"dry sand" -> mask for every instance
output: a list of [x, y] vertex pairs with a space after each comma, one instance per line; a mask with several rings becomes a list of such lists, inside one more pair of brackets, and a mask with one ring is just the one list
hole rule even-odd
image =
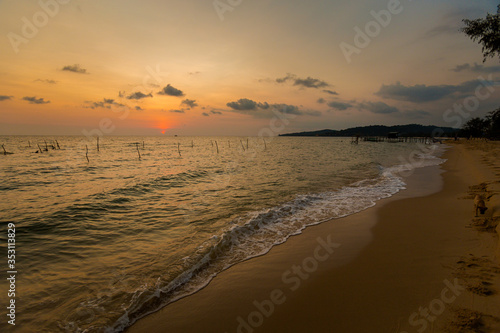
[[[500, 142], [481, 142], [457, 143], [443, 156], [449, 160], [442, 166], [419, 169], [406, 179], [409, 189], [381, 201], [374, 207], [354, 215], [306, 229], [303, 234], [291, 238], [265, 255], [234, 266], [219, 275], [204, 289], [138, 321], [127, 332], [202, 332], [206, 333], [297, 332], [500, 332], [500, 277], [497, 221], [500, 207]], [[484, 194], [489, 208], [484, 216], [474, 218], [473, 197], [476, 193]]]

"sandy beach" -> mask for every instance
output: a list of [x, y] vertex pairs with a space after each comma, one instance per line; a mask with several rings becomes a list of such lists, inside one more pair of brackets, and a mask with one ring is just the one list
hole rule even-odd
[[[274, 247], [268, 254], [233, 266], [217, 276], [206, 288], [191, 296], [182, 299], [138, 321], [127, 332], [326, 332], [500, 332], [500, 278], [498, 232], [497, 226], [500, 206], [500, 146], [499, 142], [454, 142], [444, 156], [447, 160], [442, 166], [419, 169], [405, 179], [409, 188], [389, 198], [381, 200], [376, 206], [356, 214], [308, 228], [300, 235], [292, 237], [284, 244]], [[473, 208], [474, 194], [483, 194], [488, 208], [485, 215], [475, 218]]]

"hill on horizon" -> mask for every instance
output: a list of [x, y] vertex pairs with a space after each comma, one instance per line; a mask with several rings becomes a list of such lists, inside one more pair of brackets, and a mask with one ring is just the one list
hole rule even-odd
[[332, 137], [342, 137], [365, 136], [386, 136], [392, 132], [397, 132], [400, 137], [420, 137], [443, 136], [454, 136], [460, 129], [449, 127], [444, 127], [429, 125], [410, 124], [406, 125], [397, 125], [393, 126], [375, 125], [355, 127], [341, 130], [335, 130], [327, 129], [314, 131], [280, 134], [280, 136], [309, 136]]

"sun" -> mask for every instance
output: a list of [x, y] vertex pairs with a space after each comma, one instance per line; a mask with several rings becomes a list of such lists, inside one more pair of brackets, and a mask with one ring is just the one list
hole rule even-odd
[[166, 132], [165, 128], [164, 130], [160, 131], [162, 132], [160, 133], [164, 135]]

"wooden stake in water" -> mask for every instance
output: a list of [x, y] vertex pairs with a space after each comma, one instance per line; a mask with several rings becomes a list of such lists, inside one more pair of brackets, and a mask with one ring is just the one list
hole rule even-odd
[[43, 152], [39, 144], [37, 144], [38, 148], [39, 148], [39, 152], [42, 153], [43, 153]]
[[45, 151], [48, 151], [48, 146], [46, 140], [44, 140], [45, 144]]
[[178, 148], [178, 152], [179, 156], [181, 156], [180, 145], [180, 143], [177, 144]]
[[249, 140], [247, 137], [247, 145], [246, 146], [248, 147], [246, 147], [248, 151], [249, 147]]
[[265, 149], [266, 150], [267, 150], [267, 146], [265, 138], [263, 138]]
[[59, 150], [61, 149], [59, 144], [57, 140], [55, 140], [57, 147]]
[[99, 153], [99, 136], [97, 136], [97, 150]]
[[86, 144], [86, 158], [89, 164], [89, 161], [90, 163], [88, 156], [88, 147]]
[[140, 161], [141, 159], [141, 157], [139, 149], [139, 143], [136, 143], [136, 148], [138, 153], [139, 159]]
[[29, 140], [28, 143], [28, 147], [31, 147], [31, 144]]
[[145, 147], [145, 142], [143, 140], [143, 150]]
[[244, 145], [243, 144], [241, 139], [240, 141], [243, 151], [245, 151]]
[[194, 140], [192, 140], [192, 148], [194, 148]]
[[215, 141], [217, 152], [217, 154], [219, 154], [219, 150], [217, 141]]

